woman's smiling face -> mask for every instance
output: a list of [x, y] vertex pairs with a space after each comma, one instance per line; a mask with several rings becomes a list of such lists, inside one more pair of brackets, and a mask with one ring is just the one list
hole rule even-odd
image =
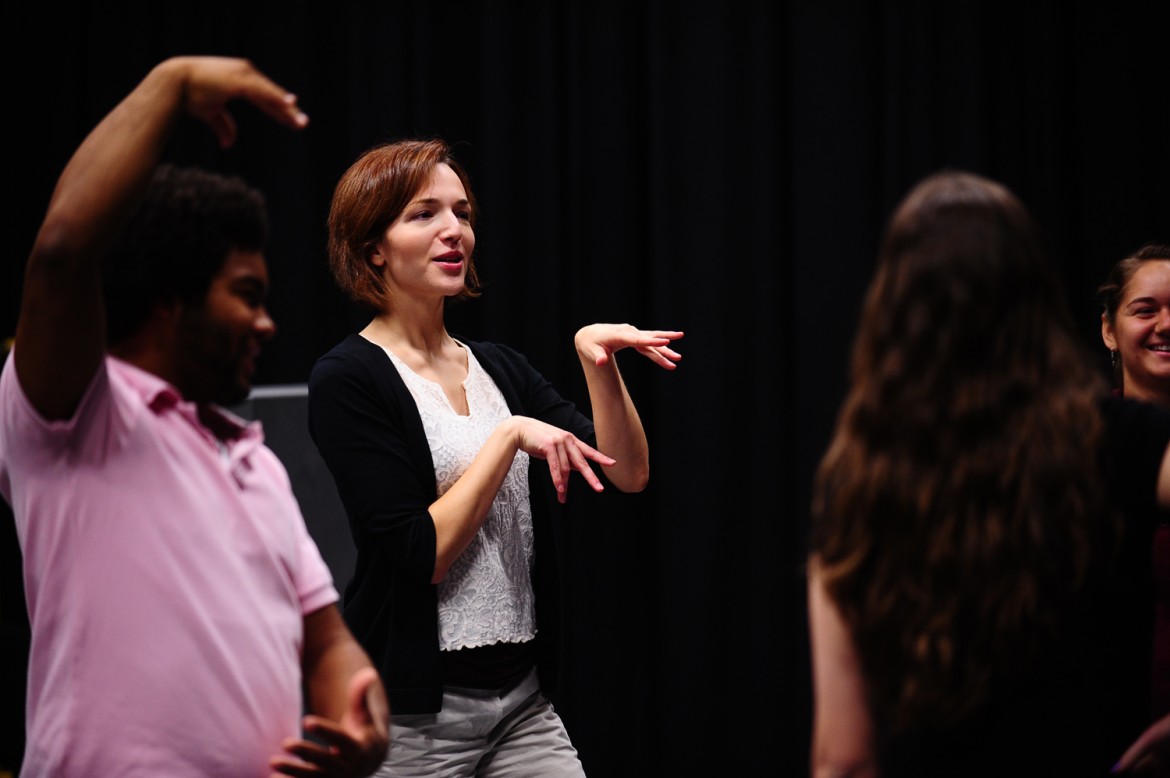
[[1141, 265], [1126, 284], [1112, 323], [1106, 317], [1102, 317], [1102, 337], [1107, 347], [1118, 352], [1122, 364], [1123, 392], [1128, 397], [1153, 401], [1163, 401], [1170, 396], [1170, 259], [1151, 259]]

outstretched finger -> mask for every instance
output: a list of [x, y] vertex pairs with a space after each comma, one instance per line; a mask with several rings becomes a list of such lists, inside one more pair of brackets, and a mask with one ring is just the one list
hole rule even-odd
[[681, 338], [685, 334], [681, 331], [669, 330], [647, 330], [643, 333], [654, 337], [664, 339], [671, 341]]
[[651, 347], [638, 348], [637, 351], [641, 354], [665, 369], [674, 370], [677, 366], [677, 361], [681, 360], [682, 355], [665, 346], [649, 348]]
[[264, 91], [263, 93], [252, 98], [252, 102], [261, 110], [277, 121], [281, 123], [297, 129], [305, 127], [309, 120], [307, 115], [299, 108], [296, 95], [282, 90], [273, 83], [273, 89]]
[[570, 454], [574, 469], [581, 473], [587, 482], [596, 492], [604, 491], [604, 486], [588, 462], [591, 459], [605, 466], [611, 466], [617, 461], [582, 442], [577, 441], [576, 446], [570, 449]]
[[605, 466], [611, 466], [617, 462], [614, 458], [607, 455], [583, 442], [578, 439], [575, 442], [577, 452], [586, 458], [596, 462]]
[[567, 471], [566, 463], [563, 459], [564, 454], [558, 445], [557, 450], [546, 457], [550, 472], [551, 479], [559, 502], [565, 503], [567, 495]]
[[604, 490], [604, 486], [585, 458], [579, 455], [574, 463], [574, 469], [580, 473], [595, 492], [600, 492]]

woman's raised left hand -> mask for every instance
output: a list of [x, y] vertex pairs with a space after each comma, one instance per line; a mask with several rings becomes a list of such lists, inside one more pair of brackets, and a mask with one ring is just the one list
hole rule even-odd
[[575, 346], [583, 361], [587, 361], [599, 366], [607, 364], [614, 353], [631, 347], [663, 368], [673, 370], [682, 356], [669, 345], [683, 336], [683, 332], [670, 330], [643, 330], [628, 324], [596, 323], [581, 328], [575, 335]]

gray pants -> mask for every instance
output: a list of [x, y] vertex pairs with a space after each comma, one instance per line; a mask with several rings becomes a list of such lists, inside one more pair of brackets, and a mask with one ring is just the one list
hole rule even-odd
[[392, 715], [390, 748], [387, 759], [375, 775], [379, 778], [584, 778], [584, 771], [562, 721], [539, 689], [535, 670], [524, 681], [502, 695], [492, 691], [445, 687], [441, 711], [433, 714]]

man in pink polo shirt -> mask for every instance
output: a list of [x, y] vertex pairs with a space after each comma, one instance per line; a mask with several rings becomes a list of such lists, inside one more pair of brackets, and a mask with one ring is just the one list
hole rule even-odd
[[268, 232], [263, 198], [239, 179], [159, 164], [172, 127], [187, 114], [209, 124], [225, 148], [236, 138], [229, 102], [248, 102], [284, 125], [300, 129], [307, 121], [293, 97], [242, 59], [187, 57], [163, 61], [90, 133], [63, 170], [29, 259], [15, 344], [0, 376], [0, 491], [13, 507], [21, 548], [31, 629], [24, 776], [156, 776], [370, 775], [388, 748], [388, 708], [377, 673], [338, 615], [334, 585], [296, 505], [285, 470], [263, 442], [259, 425], [244, 423], [221, 408], [247, 397], [257, 352], [275, 330], [264, 304], [268, 278], [262, 250]]

